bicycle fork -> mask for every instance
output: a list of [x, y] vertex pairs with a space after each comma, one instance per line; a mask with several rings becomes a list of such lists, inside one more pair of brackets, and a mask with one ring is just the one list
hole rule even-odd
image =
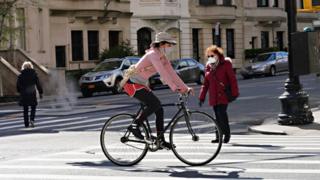
[[183, 111], [186, 123], [188, 130], [192, 137], [193, 142], [194, 141], [198, 141], [199, 140], [199, 136], [196, 135], [191, 126], [190, 119], [190, 114], [188, 110], [184, 109], [184, 111]]

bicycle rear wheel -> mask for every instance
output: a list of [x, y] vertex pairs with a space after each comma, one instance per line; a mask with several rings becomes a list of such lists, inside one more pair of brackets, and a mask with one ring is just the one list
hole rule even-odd
[[[101, 147], [105, 155], [109, 160], [115, 164], [122, 166], [130, 166], [136, 164], [142, 160], [146, 154], [148, 150], [148, 146], [144, 140], [140, 140], [134, 137], [134, 135], [127, 130], [128, 126], [133, 122], [134, 116], [130, 114], [119, 114], [114, 116], [107, 120], [102, 129], [100, 136], [100, 141]], [[146, 136], [146, 129], [144, 125], [140, 129], [143, 135]]]
[[[170, 142], [176, 147], [172, 149], [176, 157], [183, 162], [189, 165], [193, 166], [206, 164], [210, 162], [217, 156], [220, 151], [222, 143], [221, 131], [215, 119], [209, 115], [203, 112], [193, 111], [189, 113], [189, 121], [187, 120], [185, 115], [180, 116], [174, 123], [171, 128], [170, 135]], [[213, 142], [214, 140], [218, 140], [218, 142]]]

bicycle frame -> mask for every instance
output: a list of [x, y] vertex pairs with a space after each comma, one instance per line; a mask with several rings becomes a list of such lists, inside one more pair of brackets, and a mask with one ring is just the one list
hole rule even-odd
[[[183, 101], [184, 96], [186, 99], [186, 96], [180, 95], [179, 98], [179, 103], [173, 103], [163, 104], [160, 106], [164, 107], [168, 107], [177, 106], [178, 108], [177, 112], [175, 114], [171, 119], [168, 124], [164, 127], [164, 131], [159, 135], [161, 136], [157, 136], [154, 142], [151, 142], [146, 140], [148, 144], [151, 144], [159, 142], [159, 137], [164, 135], [164, 134], [171, 126], [174, 121], [175, 123], [175, 121], [180, 114], [183, 114], [186, 118], [186, 123], [189, 131], [193, 138], [193, 140], [197, 140], [197, 137], [191, 127], [190, 122], [188, 111], [184, 99]], [[148, 119], [146, 121], [145, 119], [147, 131], [146, 133], [148, 133], [149, 137], [152, 137], [152, 130], [149, 122]], [[140, 104], [140, 107], [135, 116], [135, 117], [139, 116], [140, 112], [141, 114], [143, 110], [145, 106], [146, 105]], [[140, 141], [130, 140], [131, 141], [139, 142]], [[156, 148], [155, 150], [157, 150]]]

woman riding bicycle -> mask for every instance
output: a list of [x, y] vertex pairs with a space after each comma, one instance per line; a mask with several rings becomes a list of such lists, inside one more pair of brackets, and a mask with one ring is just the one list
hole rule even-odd
[[[188, 87], [180, 78], [176, 73], [171, 64], [167, 58], [167, 56], [171, 51], [176, 42], [171, 36], [171, 35], [165, 32], [161, 32], [156, 34], [155, 41], [150, 44], [151, 48], [147, 50], [145, 55], [140, 59], [138, 63], [128, 69], [127, 73], [128, 79], [124, 78], [124, 82], [122, 82], [124, 90], [128, 95], [135, 98], [145, 105], [146, 107], [141, 114], [139, 114], [134, 123], [129, 126], [128, 130], [133, 133], [136, 138], [142, 139], [144, 138], [139, 128], [142, 124], [144, 120], [154, 112], [156, 116], [156, 123], [157, 135], [159, 136], [163, 133], [164, 127], [164, 120], [163, 109], [160, 100], [156, 97], [148, 86], [148, 79], [157, 73], [159, 73], [162, 82], [168, 85], [172, 91], [178, 91], [179, 93], [183, 93], [194, 92], [192, 88]], [[166, 142], [163, 135], [159, 137], [160, 141], [160, 147], [168, 149], [172, 149], [170, 143]]]

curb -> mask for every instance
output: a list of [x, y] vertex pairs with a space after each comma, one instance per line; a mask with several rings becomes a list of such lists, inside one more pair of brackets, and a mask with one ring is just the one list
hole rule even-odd
[[279, 131], [273, 130], [275, 131], [267, 130], [259, 129], [259, 127], [253, 126], [248, 128], [249, 132], [260, 133], [260, 134], [273, 135], [289, 135], [285, 132], [283, 131]]

